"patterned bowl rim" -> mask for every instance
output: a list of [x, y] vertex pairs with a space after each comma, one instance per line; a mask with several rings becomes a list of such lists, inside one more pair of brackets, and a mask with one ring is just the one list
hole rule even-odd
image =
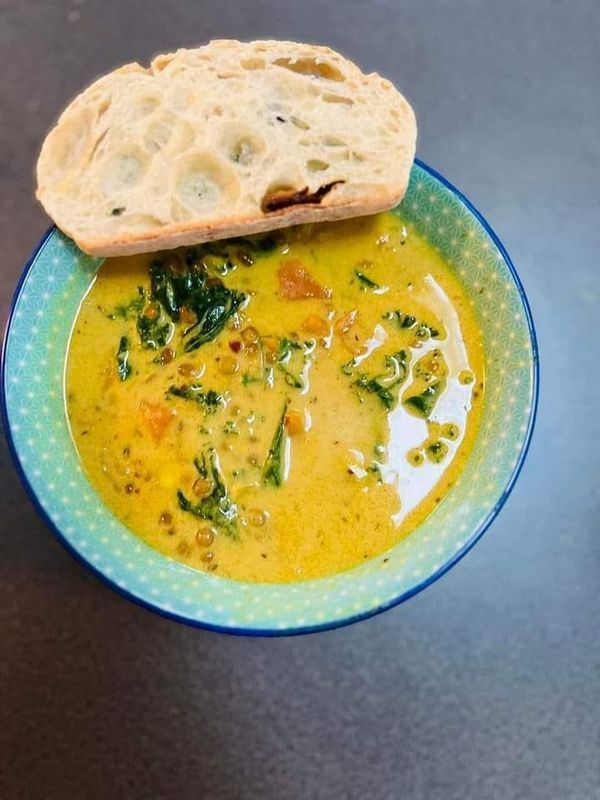
[[27, 262], [17, 284], [10, 303], [0, 357], [0, 413], [9, 449], [16, 471], [27, 494], [38, 514], [69, 553], [83, 566], [120, 595], [142, 607], [162, 616], [197, 628], [235, 635], [255, 637], [274, 637], [306, 634], [339, 628], [377, 615], [400, 604], [422, 591], [441, 577], [465, 556], [488, 529], [505, 504], [520, 474], [528, 452], [537, 416], [539, 393], [539, 358], [537, 336], [528, 300], [522, 282], [512, 261], [500, 239], [478, 209], [449, 181], [434, 169], [416, 157], [415, 164], [450, 191], [476, 220], [498, 249], [517, 289], [522, 304], [530, 340], [532, 361], [532, 398], [527, 426], [520, 451], [511, 474], [498, 500], [462, 547], [435, 571], [420, 582], [387, 602], [372, 609], [328, 622], [286, 629], [231, 627], [213, 624], [166, 610], [122, 587], [85, 558], [68, 540], [44, 509], [19, 460], [9, 421], [7, 402], [7, 351], [17, 302], [38, 254], [56, 230], [54, 224], [46, 231]]

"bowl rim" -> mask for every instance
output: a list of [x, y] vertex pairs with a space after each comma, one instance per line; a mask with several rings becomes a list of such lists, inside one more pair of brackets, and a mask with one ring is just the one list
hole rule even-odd
[[71, 556], [106, 585], [128, 600], [163, 617], [197, 628], [232, 635], [255, 637], [275, 637], [300, 635], [336, 629], [373, 617], [399, 605], [434, 583], [459, 562], [483, 536], [504, 506], [520, 474], [529, 450], [538, 412], [540, 368], [537, 336], [529, 303], [522, 282], [512, 261], [500, 239], [478, 209], [451, 182], [422, 160], [415, 158], [414, 163], [449, 190], [478, 222], [500, 252], [518, 292], [527, 325], [532, 355], [532, 401], [522, 446], [510, 476], [498, 500], [462, 547], [434, 572], [414, 586], [375, 608], [339, 619], [314, 625], [285, 628], [256, 628], [231, 627], [209, 623], [166, 610], [124, 588], [92, 564], [69, 541], [50, 517], [39, 500], [19, 459], [9, 421], [7, 402], [7, 351], [17, 303], [24, 285], [39, 253], [57, 229], [55, 225], [49, 226], [25, 264], [10, 301], [0, 356], [0, 414], [13, 464], [28, 497], [40, 517]]

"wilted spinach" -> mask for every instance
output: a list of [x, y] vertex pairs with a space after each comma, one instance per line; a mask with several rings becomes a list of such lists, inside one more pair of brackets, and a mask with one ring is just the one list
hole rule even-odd
[[122, 336], [119, 343], [119, 347], [116, 355], [117, 365], [117, 373], [121, 381], [127, 380], [130, 376], [132, 372], [132, 368], [129, 362], [129, 340], [127, 336]]
[[199, 476], [211, 482], [212, 489], [209, 495], [193, 503], [185, 496], [182, 490], [178, 490], [177, 495], [180, 508], [185, 511], [214, 524], [227, 535], [234, 539], [239, 537], [237, 524], [238, 510], [237, 505], [231, 501], [220, 469], [216, 453], [213, 448], [208, 448], [207, 453], [203, 453], [202, 458], [193, 460]]

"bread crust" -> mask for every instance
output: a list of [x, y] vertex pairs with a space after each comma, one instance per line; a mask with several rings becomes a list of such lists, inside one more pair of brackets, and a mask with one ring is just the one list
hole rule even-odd
[[[37, 168], [37, 197], [58, 226], [75, 240], [82, 250], [94, 256], [129, 255], [265, 231], [306, 222], [326, 221], [375, 213], [396, 206], [406, 191], [415, 149], [416, 125], [413, 109], [391, 83], [374, 73], [366, 75], [331, 48], [287, 42], [216, 40], [201, 48], [157, 56], [147, 70], [138, 64], [127, 64], [93, 83], [67, 107], [43, 144]], [[264, 212], [267, 197], [287, 192], [290, 205]]]

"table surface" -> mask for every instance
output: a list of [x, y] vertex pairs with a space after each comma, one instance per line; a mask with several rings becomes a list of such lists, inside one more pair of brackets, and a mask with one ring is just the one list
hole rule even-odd
[[280, 640], [245, 639], [203, 632], [157, 617], [112, 593], [71, 559], [36, 515], [17, 478], [3, 440], [0, 449], [2, 507], [0, 547], [0, 797], [54, 800], [198, 798], [388, 798], [449, 800], [600, 798], [600, 584], [598, 341], [600, 223], [597, 182], [600, 159], [600, 6], [596, 0], [504, 2], [426, 0], [336, 1], [123, 0], [0, 0], [0, 221], [3, 245], [0, 292], [3, 319], [22, 266], [49, 222], [33, 198], [33, 168], [41, 140], [62, 106], [91, 79], [130, 59], [147, 63], [153, 54], [219, 37], [278, 37], [327, 43], [394, 80], [413, 102], [420, 122], [418, 154], [462, 189], [492, 223], [514, 259], [529, 295], [540, 339], [542, 378], [539, 420], [527, 464], [505, 509], [478, 546], [449, 574], [408, 603], [377, 618], [338, 631]]

